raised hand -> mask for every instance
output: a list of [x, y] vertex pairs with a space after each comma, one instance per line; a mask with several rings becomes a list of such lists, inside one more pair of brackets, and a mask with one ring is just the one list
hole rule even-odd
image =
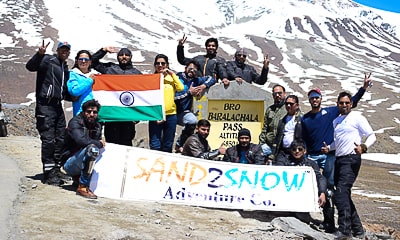
[[370, 80], [371, 72], [369, 73], [364, 73], [364, 83], [363, 88], [366, 89], [368, 87], [372, 87], [373, 85], [371, 78]]
[[267, 69], [269, 66], [270, 61], [269, 60], [269, 56], [267, 53], [264, 57], [264, 61], [263, 64], [265, 69]]
[[38, 51], [38, 53], [41, 55], [45, 54], [46, 50], [50, 43], [49, 41], [45, 46], [44, 40], [43, 39], [42, 44], [39, 48]]
[[180, 38], [178, 44], [179, 46], [183, 46], [187, 39], [187, 37], [185, 35], [185, 33], [181, 39]]

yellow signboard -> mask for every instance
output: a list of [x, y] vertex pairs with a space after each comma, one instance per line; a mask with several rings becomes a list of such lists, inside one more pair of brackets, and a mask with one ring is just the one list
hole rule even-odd
[[253, 142], [258, 143], [258, 137], [261, 132], [264, 114], [264, 101], [234, 100], [216, 100], [208, 99], [208, 109], [207, 118], [211, 123], [211, 130], [208, 139], [210, 145], [212, 149], [216, 149], [223, 143], [228, 147], [235, 146], [238, 142], [238, 131], [243, 128], [249, 129], [251, 133]]

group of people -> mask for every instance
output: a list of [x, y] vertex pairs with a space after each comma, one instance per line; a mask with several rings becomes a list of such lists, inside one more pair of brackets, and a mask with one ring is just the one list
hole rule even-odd
[[[238, 133], [238, 144], [227, 149], [222, 144], [218, 149], [212, 150], [207, 141], [211, 125], [209, 121], [205, 119], [198, 120], [196, 133], [189, 137], [183, 146], [183, 155], [206, 159], [215, 159], [219, 155], [223, 155], [222, 161], [250, 164], [289, 166], [309, 166], [313, 168], [317, 178], [319, 204], [323, 209], [324, 220], [320, 227], [329, 233], [337, 232], [335, 239], [352, 239], [353, 236], [361, 238], [364, 236], [364, 230], [351, 197], [351, 189], [357, 177], [361, 164], [361, 154], [366, 152], [369, 147], [376, 141], [376, 136], [366, 118], [359, 113], [352, 111], [371, 83], [370, 74], [365, 74], [363, 85], [353, 97], [347, 92], [340, 92], [337, 98], [336, 106], [322, 107], [322, 91], [318, 88], [311, 89], [308, 94], [311, 110], [305, 114], [301, 113], [298, 96], [294, 95], [286, 95], [285, 88], [281, 85], [273, 85], [272, 92], [274, 102], [265, 112], [263, 128], [259, 137], [259, 144], [251, 143], [251, 132], [243, 127]], [[338, 212], [338, 230], [336, 232], [333, 203], [336, 207]]]
[[[185, 66], [184, 71], [176, 73], [169, 68], [169, 58], [163, 54], [158, 54], [153, 61], [154, 72], [164, 75], [164, 98], [166, 119], [149, 122], [149, 148], [172, 153], [177, 123], [184, 127], [175, 145], [175, 152], [180, 152], [184, 155], [207, 159], [214, 159], [219, 155], [223, 155], [222, 161], [250, 164], [282, 165], [286, 166], [301, 165], [312, 166], [318, 179], [319, 205], [324, 208], [324, 227], [327, 232], [333, 232], [335, 228], [333, 207], [328, 200], [328, 192], [334, 192], [334, 201], [339, 213], [337, 240], [362, 235], [364, 231], [351, 198], [351, 188], [358, 174], [361, 162], [361, 153], [366, 152], [376, 139], [371, 127], [363, 116], [351, 111], [362, 97], [370, 82], [369, 76], [365, 75], [364, 84], [353, 98], [348, 92], [341, 92], [337, 99], [337, 106], [321, 107], [322, 93], [317, 87], [309, 91], [308, 95], [311, 111], [303, 115], [299, 106], [299, 98], [295, 95], [286, 96], [285, 86], [276, 85], [271, 89], [274, 102], [265, 112], [263, 129], [259, 137], [259, 144], [251, 143], [251, 133], [245, 127], [238, 132], [238, 145], [227, 149], [223, 144], [216, 150], [211, 149], [207, 141], [211, 124], [207, 119], [198, 120], [192, 109], [193, 97], [202, 95], [204, 91], [219, 81], [227, 88], [231, 81], [265, 84], [267, 80], [269, 69], [268, 55], [264, 56], [263, 67], [259, 75], [252, 66], [246, 64], [247, 50], [242, 48], [237, 50], [233, 61], [228, 61], [217, 55], [218, 43], [217, 38], [210, 38], [205, 42], [206, 54], [187, 59], [184, 54], [184, 44], [187, 39], [185, 35], [178, 41], [177, 52], [178, 62]], [[36, 86], [36, 125], [42, 143], [41, 156], [43, 167], [43, 182], [52, 185], [60, 185], [67, 176], [60, 171], [62, 165], [68, 175], [79, 179], [77, 183], [77, 194], [89, 198], [98, 198], [89, 188], [89, 185], [93, 164], [106, 142], [132, 146], [137, 122], [105, 122], [104, 127], [105, 142], [101, 137], [102, 128], [98, 121], [98, 113], [101, 106], [93, 97], [91, 89], [95, 79], [95, 74], [142, 74], [132, 63], [132, 52], [126, 48], [103, 47], [93, 54], [86, 50], [77, 51], [73, 68], [69, 70], [66, 61], [70, 55], [71, 45], [66, 42], [58, 42], [56, 55], [45, 54], [47, 47], [43, 41], [37, 52], [26, 64], [28, 71], [37, 71]], [[73, 101], [73, 116], [67, 127], [63, 109], [61, 104], [62, 100]], [[117, 53], [118, 63], [99, 61], [108, 53]], [[367, 141], [362, 142], [364, 135]]]

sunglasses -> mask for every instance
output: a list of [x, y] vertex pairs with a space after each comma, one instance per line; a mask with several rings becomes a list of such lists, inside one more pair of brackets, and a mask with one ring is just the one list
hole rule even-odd
[[166, 62], [155, 62], [155, 66], [160, 66], [158, 65], [165, 66], [166, 64]]
[[303, 147], [295, 147], [291, 148], [291, 151], [296, 152], [297, 151], [301, 152], [305, 150]]
[[88, 114], [92, 114], [90, 113], [97, 114], [98, 114], [98, 111], [96, 110], [86, 110], [85, 113]]
[[89, 59], [91, 58], [78, 58], [79, 61], [86, 61], [86, 62], [91, 60]]
[[246, 58], [248, 56], [243, 54], [238, 54], [235, 56]]
[[296, 104], [296, 103], [289, 102], [285, 102], [285, 105], [288, 106], [292, 107], [292, 106]]
[[340, 105], [348, 105], [352, 102], [345, 101], [347, 102], [343, 102], [342, 101], [338, 102], [339, 104]]
[[282, 95], [284, 93], [282, 92], [273, 92], [272, 95]]

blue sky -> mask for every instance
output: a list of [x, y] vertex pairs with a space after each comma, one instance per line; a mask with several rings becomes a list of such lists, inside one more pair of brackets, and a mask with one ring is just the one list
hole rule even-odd
[[353, 1], [366, 6], [392, 12], [400, 13], [400, 1], [398, 0], [353, 0]]

